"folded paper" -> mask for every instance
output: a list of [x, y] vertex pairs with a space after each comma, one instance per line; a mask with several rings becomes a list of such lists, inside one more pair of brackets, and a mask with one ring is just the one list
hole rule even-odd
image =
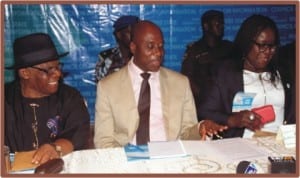
[[35, 169], [38, 165], [31, 162], [34, 154], [35, 152], [35, 150], [31, 151], [17, 152], [15, 152], [14, 162], [13, 160], [11, 171], [19, 171], [31, 169]]

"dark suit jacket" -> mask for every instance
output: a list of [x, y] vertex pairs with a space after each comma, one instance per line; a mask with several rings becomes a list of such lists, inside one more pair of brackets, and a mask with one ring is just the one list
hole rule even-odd
[[[232, 114], [232, 105], [233, 99], [236, 93], [240, 91], [244, 91], [243, 80], [243, 75], [242, 71], [243, 69], [242, 65], [230, 60], [219, 63], [213, 70], [214, 75], [214, 79], [211, 85], [206, 87], [207, 96], [201, 101], [198, 109], [199, 113], [198, 114], [202, 120], [204, 118], [209, 118], [221, 124], [227, 125], [227, 121], [228, 117]], [[286, 123], [295, 123], [295, 85], [293, 82], [289, 81], [281, 75], [282, 84], [283, 84], [285, 92], [285, 112], [284, 114]], [[244, 128], [231, 128], [224, 132], [224, 137], [241, 137], [243, 134]], [[279, 68], [280, 75], [283, 71]]]

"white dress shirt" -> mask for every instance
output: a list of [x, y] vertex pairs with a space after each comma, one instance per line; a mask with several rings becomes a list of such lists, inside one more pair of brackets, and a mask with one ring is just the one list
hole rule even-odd
[[[150, 141], [166, 141], [166, 137], [165, 126], [162, 111], [161, 97], [160, 88], [159, 71], [157, 72], [149, 72], [151, 75], [149, 79], [150, 89], [151, 94], [150, 113], [149, 125], [150, 129]], [[133, 58], [129, 61], [128, 68], [129, 72], [135, 97], [136, 104], [138, 104], [139, 97], [141, 85], [143, 78], [139, 75], [144, 72], [133, 63]], [[136, 135], [131, 142], [132, 144], [136, 144]]]
[[[274, 109], [275, 115], [275, 119], [273, 122], [267, 123], [263, 126], [262, 130], [276, 133], [278, 131], [279, 127], [279, 126], [283, 124], [284, 116], [284, 105], [285, 101], [284, 90], [282, 85], [281, 80], [279, 80], [275, 81], [276, 85], [276, 87], [273, 85], [269, 79], [270, 78], [270, 74], [269, 72], [257, 73], [246, 70], [245, 69], [243, 74], [244, 82], [244, 92], [255, 93], [256, 93], [256, 96], [255, 96], [252, 104], [252, 108], [260, 107], [266, 105], [272, 105]], [[243, 138], [247, 138], [252, 137], [254, 133], [250, 130], [249, 129], [245, 129]]]

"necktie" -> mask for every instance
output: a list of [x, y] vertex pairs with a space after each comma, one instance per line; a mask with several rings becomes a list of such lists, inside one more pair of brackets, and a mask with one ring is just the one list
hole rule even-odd
[[136, 141], [138, 145], [147, 144], [147, 143], [150, 139], [149, 134], [149, 127], [150, 107], [150, 86], [148, 82], [150, 75], [149, 73], [142, 73], [141, 75], [143, 79], [141, 86], [138, 104], [138, 110], [140, 118], [139, 126], [136, 135]]

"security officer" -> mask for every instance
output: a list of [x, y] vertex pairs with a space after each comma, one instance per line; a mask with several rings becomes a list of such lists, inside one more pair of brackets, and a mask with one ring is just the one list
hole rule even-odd
[[120, 69], [122, 67], [128, 62], [132, 55], [129, 48], [130, 40], [131, 42], [130, 35], [132, 25], [138, 22], [139, 18], [135, 16], [129, 15], [126, 16], [122, 16], [116, 20], [113, 26], [114, 28], [114, 35], [117, 43], [116, 47], [105, 50], [99, 53], [98, 58], [99, 56], [99, 60], [96, 64], [95, 72], [96, 76], [96, 81], [98, 81], [109, 74]]
[[184, 55], [181, 72], [189, 78], [192, 90], [195, 99], [196, 107], [201, 99], [201, 96], [205, 96], [204, 87], [211, 82], [211, 75], [212, 75], [210, 70], [212, 65], [217, 61], [225, 59], [232, 54], [233, 47], [233, 43], [227, 40], [223, 40], [224, 30], [224, 16], [223, 12], [215, 10], [209, 10], [204, 13], [201, 18], [201, 22], [203, 34], [202, 38], [188, 45]]

